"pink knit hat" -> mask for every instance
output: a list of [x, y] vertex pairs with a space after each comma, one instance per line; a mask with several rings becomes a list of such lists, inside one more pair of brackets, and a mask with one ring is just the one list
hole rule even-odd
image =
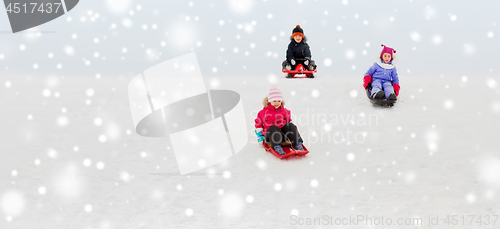
[[270, 90], [268, 96], [268, 102], [270, 102], [274, 101], [279, 100], [283, 101], [283, 97], [281, 91], [279, 89], [275, 88], [271, 89]]
[[384, 47], [380, 55], [380, 57], [381, 59], [384, 53], [389, 53], [391, 55], [391, 59], [393, 59], [393, 53], [397, 53], [395, 52], [397, 51], [392, 48], [386, 46], [382, 44], [380, 45], [383, 47]]

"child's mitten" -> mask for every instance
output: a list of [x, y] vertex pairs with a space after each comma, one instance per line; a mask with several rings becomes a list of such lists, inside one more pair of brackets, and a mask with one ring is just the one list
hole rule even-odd
[[400, 85], [398, 84], [393, 84], [394, 91], [395, 91], [397, 97], [399, 95], [400, 87]]
[[371, 76], [369, 75], [365, 75], [363, 81], [363, 85], [365, 89], [366, 89], [371, 82]]
[[258, 138], [258, 142], [260, 142], [264, 141], [264, 135], [262, 133], [263, 128], [259, 128], [255, 130], [255, 132]]

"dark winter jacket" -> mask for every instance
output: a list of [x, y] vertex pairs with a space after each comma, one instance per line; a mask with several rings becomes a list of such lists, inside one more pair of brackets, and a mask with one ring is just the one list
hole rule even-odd
[[287, 61], [289, 61], [294, 58], [299, 58], [303, 59], [307, 57], [307, 58], [311, 59], [311, 54], [309, 45], [302, 40], [300, 43], [298, 43], [294, 40], [292, 40], [288, 46], [286, 57]]

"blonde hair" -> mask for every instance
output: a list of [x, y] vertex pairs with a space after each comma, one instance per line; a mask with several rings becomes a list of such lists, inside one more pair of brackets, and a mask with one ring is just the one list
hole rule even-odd
[[[265, 97], [263, 101], [264, 108], [265, 106], [266, 108], [269, 104], [268, 99], [268, 97]], [[281, 102], [282, 107], [283, 106], [285, 105], [285, 101], [283, 99]]]

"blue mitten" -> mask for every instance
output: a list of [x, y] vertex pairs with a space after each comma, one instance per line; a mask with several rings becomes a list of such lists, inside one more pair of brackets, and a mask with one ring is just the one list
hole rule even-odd
[[255, 130], [255, 132], [258, 138], [258, 141], [259, 143], [264, 141], [264, 136], [261, 131], [264, 129], [261, 128], [259, 128]]

